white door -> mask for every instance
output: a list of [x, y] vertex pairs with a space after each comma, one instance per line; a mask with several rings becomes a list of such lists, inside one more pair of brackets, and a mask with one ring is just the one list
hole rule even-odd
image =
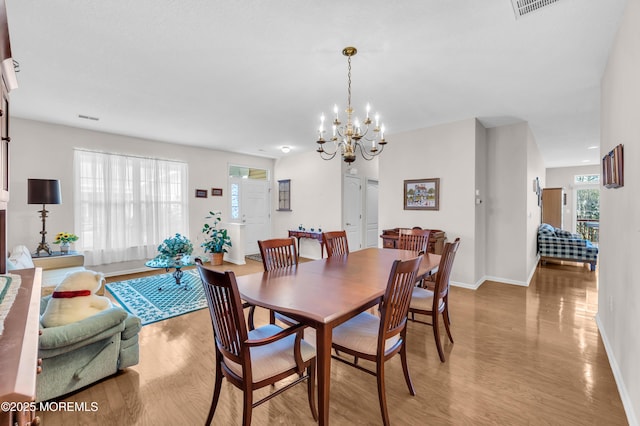
[[257, 241], [270, 238], [269, 203], [269, 182], [264, 180], [242, 179], [241, 195], [241, 215], [242, 221], [245, 225], [246, 247], [246, 254], [252, 254], [260, 253]]
[[268, 180], [246, 179], [235, 177], [230, 177], [230, 185], [231, 219], [244, 224], [244, 230], [245, 254], [255, 254], [259, 253], [257, 241], [270, 238], [269, 189], [269, 184]]
[[343, 200], [343, 218], [344, 228], [347, 234], [348, 242], [350, 251], [359, 250], [362, 246], [362, 214], [361, 187], [360, 178], [356, 176], [345, 175], [344, 181]]
[[366, 186], [365, 199], [366, 207], [365, 211], [366, 223], [366, 247], [378, 247], [379, 240], [378, 229], [378, 181], [367, 179]]

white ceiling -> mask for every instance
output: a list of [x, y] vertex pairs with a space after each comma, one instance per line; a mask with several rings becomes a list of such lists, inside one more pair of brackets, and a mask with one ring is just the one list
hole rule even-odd
[[[320, 112], [329, 115], [335, 102], [344, 109], [347, 93], [347, 64], [341, 49], [352, 44], [360, 51], [352, 60], [353, 107], [361, 113], [367, 101], [382, 115], [390, 145], [395, 133], [478, 116], [486, 127], [522, 121], [529, 122], [548, 168], [598, 163], [599, 150], [587, 148], [599, 145], [600, 81], [626, 0], [562, 0], [516, 21], [510, 0], [371, 0], [367, 1], [255, 0], [6, 0], [13, 56], [20, 63], [19, 88], [11, 94], [13, 116], [181, 144], [200, 146], [276, 158], [282, 145], [292, 146], [292, 153], [314, 150]], [[99, 122], [78, 118], [78, 114], [99, 117]]]

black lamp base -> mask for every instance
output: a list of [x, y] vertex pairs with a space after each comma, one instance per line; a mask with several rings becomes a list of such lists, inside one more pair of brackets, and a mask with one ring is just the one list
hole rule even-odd
[[52, 251], [49, 246], [47, 242], [43, 240], [38, 246], [35, 252], [38, 257], [40, 253], [40, 251], [43, 251], [49, 254], [50, 256], [52, 253]]

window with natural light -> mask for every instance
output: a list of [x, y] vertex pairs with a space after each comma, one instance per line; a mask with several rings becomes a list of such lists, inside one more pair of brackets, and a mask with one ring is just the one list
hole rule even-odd
[[588, 174], [586, 175], [575, 175], [574, 178], [574, 182], [577, 184], [599, 184], [600, 182], [600, 175], [598, 174]]
[[80, 239], [76, 243], [85, 256], [85, 265], [92, 265], [155, 257], [158, 244], [168, 237], [177, 233], [188, 234], [188, 164], [181, 162], [80, 150], [74, 150], [74, 186], [75, 230]]

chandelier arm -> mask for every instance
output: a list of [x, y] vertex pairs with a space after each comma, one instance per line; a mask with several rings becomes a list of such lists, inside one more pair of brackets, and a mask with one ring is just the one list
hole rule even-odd
[[364, 149], [362, 144], [358, 142], [356, 145], [359, 150], [362, 157], [364, 159], [367, 161], [371, 161], [377, 154], [371, 154], [366, 152], [366, 149]]
[[324, 160], [332, 160], [336, 155], [338, 151], [339, 150], [337, 150], [332, 153], [334, 154], [330, 154], [325, 151], [320, 152], [320, 157]]

